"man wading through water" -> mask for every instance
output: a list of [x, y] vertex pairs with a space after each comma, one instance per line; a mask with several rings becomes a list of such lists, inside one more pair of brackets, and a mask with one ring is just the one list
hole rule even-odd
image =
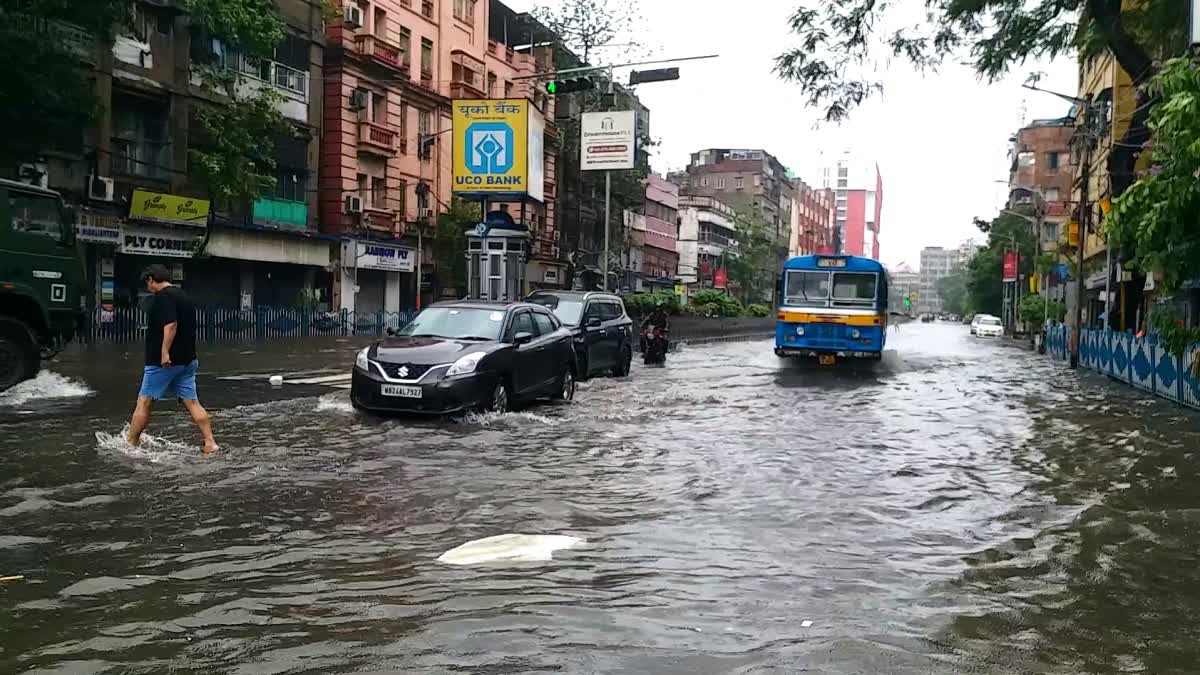
[[217, 452], [218, 446], [213, 436], [209, 414], [198, 401], [196, 383], [198, 364], [195, 348], [195, 318], [193, 305], [184, 292], [170, 283], [168, 270], [163, 265], [150, 265], [143, 274], [143, 279], [153, 295], [148, 312], [143, 380], [130, 426], [127, 443], [135, 447], [139, 445], [142, 434], [149, 422], [153, 401], [168, 394], [182, 403], [203, 436], [205, 454]]

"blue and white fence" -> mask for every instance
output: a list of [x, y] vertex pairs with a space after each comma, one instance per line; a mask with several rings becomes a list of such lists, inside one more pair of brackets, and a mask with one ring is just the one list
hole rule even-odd
[[[218, 307], [204, 307], [196, 309], [197, 339], [203, 342], [230, 342], [260, 339], [347, 336], [383, 336], [388, 328], [398, 329], [410, 321], [416, 313], [415, 309], [396, 312], [351, 312], [347, 310], [323, 312], [308, 308], [263, 307], [247, 310], [240, 310]], [[97, 308], [84, 330], [84, 339], [91, 344], [117, 344], [142, 341], [146, 328], [146, 313], [138, 308], [119, 308], [109, 311]]]
[[[1172, 355], [1158, 345], [1157, 336], [1136, 337], [1133, 333], [1094, 329], [1084, 329], [1081, 334], [1079, 364], [1139, 389], [1200, 410], [1200, 379], [1193, 376], [1191, 367], [1200, 352], [1200, 345], [1194, 345], [1185, 351], [1182, 358]], [[1052, 359], [1066, 361], [1070, 359], [1071, 343], [1071, 328], [1061, 324], [1052, 324], [1046, 331], [1046, 352]]]

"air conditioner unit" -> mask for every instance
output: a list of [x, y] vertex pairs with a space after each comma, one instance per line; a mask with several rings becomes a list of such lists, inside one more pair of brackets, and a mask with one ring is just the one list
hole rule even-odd
[[428, 219], [433, 217], [433, 208], [418, 208], [418, 212], [417, 214], [418, 218]]
[[114, 199], [114, 183], [112, 178], [92, 175], [88, 179], [88, 193], [89, 199], [97, 201], [112, 202]]
[[552, 245], [551, 248], [551, 253], [552, 257], [556, 258], [560, 258], [560, 247], [557, 245]]
[[368, 105], [368, 91], [361, 89], [356, 89], [352, 91], [350, 98], [350, 109], [356, 111], [361, 111], [366, 109]]
[[354, 28], [359, 28], [363, 26], [363, 9], [357, 5], [352, 3], [344, 7], [344, 24], [349, 27]]
[[360, 197], [356, 195], [347, 195], [344, 200], [345, 213], [350, 214], [357, 214], [362, 212], [362, 201]]

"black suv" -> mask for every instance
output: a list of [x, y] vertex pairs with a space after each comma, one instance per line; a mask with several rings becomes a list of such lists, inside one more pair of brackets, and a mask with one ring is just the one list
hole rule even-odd
[[548, 307], [574, 335], [578, 377], [584, 379], [598, 373], [610, 373], [618, 378], [627, 375], [630, 369], [634, 336], [634, 323], [627, 313], [620, 297], [611, 293], [549, 290], [535, 291], [526, 301]]

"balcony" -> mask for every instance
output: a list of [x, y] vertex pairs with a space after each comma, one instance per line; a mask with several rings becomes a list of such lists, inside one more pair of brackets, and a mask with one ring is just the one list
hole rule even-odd
[[384, 231], [391, 233], [394, 231], [396, 219], [395, 214], [392, 210], [369, 206], [364, 206], [362, 216], [362, 225], [368, 229]]
[[459, 50], [454, 50], [451, 55], [452, 66], [451, 93], [451, 98], [483, 98], [487, 96], [483, 88], [484, 84], [483, 74], [485, 67], [482, 62]]
[[401, 48], [391, 44], [373, 35], [365, 34], [356, 36], [355, 41], [357, 50], [360, 54], [385, 67], [407, 73], [410, 67], [409, 55]]
[[365, 151], [386, 156], [394, 155], [397, 134], [386, 126], [365, 120], [360, 120], [358, 129], [359, 135], [359, 149]]

